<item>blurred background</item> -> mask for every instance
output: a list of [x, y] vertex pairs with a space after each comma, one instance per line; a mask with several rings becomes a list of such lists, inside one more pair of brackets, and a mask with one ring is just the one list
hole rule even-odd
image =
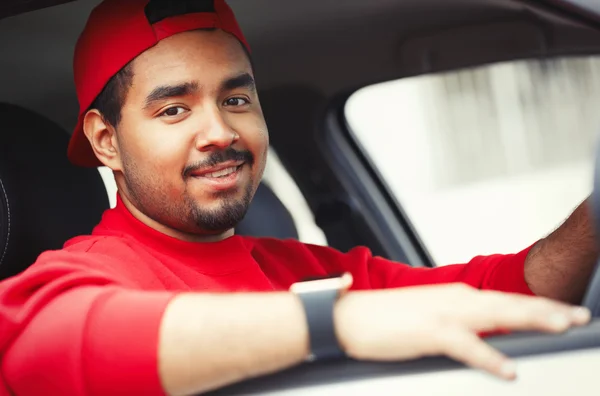
[[355, 138], [372, 161], [406, 212], [437, 265], [469, 261], [474, 255], [517, 252], [553, 231], [591, 191], [594, 150], [600, 125], [600, 57], [578, 57], [546, 60], [522, 60], [400, 80], [363, 88], [352, 96], [346, 105], [346, 116]]

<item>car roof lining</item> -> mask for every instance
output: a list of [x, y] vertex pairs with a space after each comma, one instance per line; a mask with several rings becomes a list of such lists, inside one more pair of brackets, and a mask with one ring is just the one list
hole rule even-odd
[[[255, 60], [259, 88], [264, 91], [290, 86], [304, 86], [328, 98], [369, 84], [413, 75], [511, 59], [559, 54], [596, 53], [600, 51], [600, 34], [587, 19], [565, 18], [537, 2], [506, 0], [374, 0], [345, 0], [341, 8], [338, 0], [315, 0], [293, 1], [271, 0], [229, 0], [251, 45]], [[87, 15], [100, 0], [80, 0], [0, 20], [0, 68], [3, 72], [0, 76], [0, 101], [22, 105], [50, 118], [70, 131], [75, 122], [78, 110], [72, 78], [72, 53], [78, 35], [84, 26]], [[10, 5], [20, 2], [5, 2], [0, 11], [6, 13]], [[52, 1], [47, 0], [29, 4], [49, 5]], [[489, 42], [491, 35], [480, 32], [493, 32], [496, 41]], [[55, 0], [56, 4], [66, 0]]]
[[7, 0], [3, 0], [0, 4], [0, 19], [11, 16], [16, 15], [23, 13], [45, 8], [69, 2], [76, 1], [74, 0]]

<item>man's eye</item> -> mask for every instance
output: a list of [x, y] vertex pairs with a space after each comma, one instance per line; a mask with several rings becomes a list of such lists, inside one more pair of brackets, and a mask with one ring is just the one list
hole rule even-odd
[[225, 101], [224, 105], [227, 106], [231, 106], [235, 107], [237, 106], [241, 106], [245, 105], [249, 103], [246, 99], [238, 97], [234, 97], [236, 98], [230, 98]]
[[181, 114], [186, 111], [183, 107], [172, 107], [165, 110], [165, 111], [160, 114], [160, 116], [164, 116], [173, 117]]

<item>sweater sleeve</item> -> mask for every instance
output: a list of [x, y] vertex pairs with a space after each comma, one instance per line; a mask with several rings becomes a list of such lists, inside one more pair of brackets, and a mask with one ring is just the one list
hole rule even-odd
[[524, 272], [524, 266], [530, 247], [516, 254], [477, 256], [467, 263], [450, 265], [433, 268], [414, 268], [404, 265], [399, 265], [378, 257], [374, 257], [369, 260], [369, 274], [372, 282], [377, 286], [389, 288], [447, 283], [464, 283], [482, 290], [492, 290], [530, 295], [534, 295], [525, 281]]
[[158, 373], [157, 353], [159, 328], [164, 310], [173, 295], [167, 292], [152, 292], [136, 290], [128, 281], [106, 271], [101, 271], [103, 258], [90, 253], [57, 251], [43, 254], [36, 264], [24, 273], [0, 284], [0, 394], [10, 394], [18, 396], [39, 395], [110, 395], [131, 394], [164, 395]]
[[464, 283], [483, 290], [492, 290], [533, 295], [524, 278], [524, 267], [526, 259], [531, 247], [525, 249], [515, 254], [481, 256], [477, 256], [467, 263], [450, 265], [433, 268], [415, 268], [408, 265], [373, 256], [368, 248], [361, 247], [355, 248], [346, 253], [342, 253], [328, 247], [305, 245], [313, 258], [326, 273], [338, 273], [344, 271], [352, 272], [354, 279], [354, 289], [371, 289], [394, 288], [423, 285], [455, 283]]

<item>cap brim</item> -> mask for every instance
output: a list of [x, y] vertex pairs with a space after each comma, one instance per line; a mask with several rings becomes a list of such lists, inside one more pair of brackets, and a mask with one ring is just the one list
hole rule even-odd
[[84, 115], [80, 115], [76, 126], [69, 142], [67, 153], [68, 159], [75, 165], [85, 167], [99, 167], [103, 165], [96, 156], [83, 130], [83, 123]]

